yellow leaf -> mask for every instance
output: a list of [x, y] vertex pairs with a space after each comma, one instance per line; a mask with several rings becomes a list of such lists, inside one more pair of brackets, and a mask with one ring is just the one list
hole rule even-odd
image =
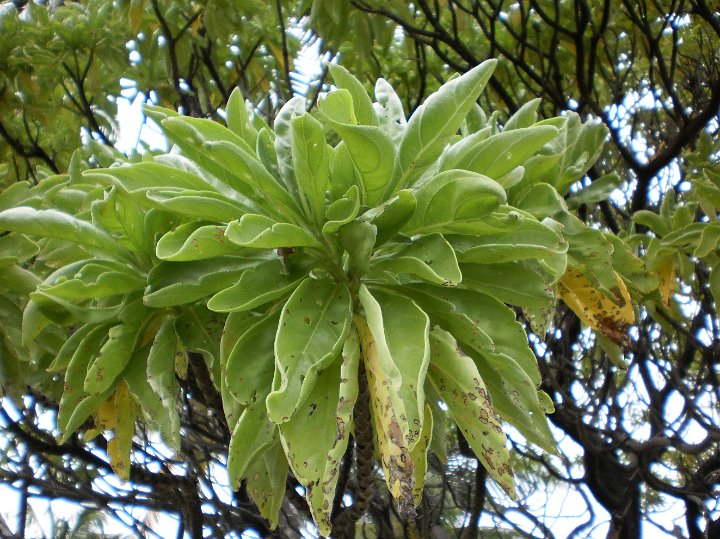
[[616, 343], [626, 346], [629, 342], [627, 331], [630, 325], [635, 321], [633, 308], [627, 288], [619, 275], [615, 273], [617, 286], [612, 290], [616, 299], [610, 298], [594, 287], [578, 268], [568, 268], [557, 286], [560, 297], [575, 314], [587, 325], [606, 336]]
[[113, 471], [121, 478], [125, 480], [129, 479], [130, 463], [130, 456], [136, 416], [135, 406], [126, 382], [122, 380], [118, 385], [114, 394], [99, 407], [97, 415], [98, 423], [105, 429], [113, 429], [113, 435], [107, 445], [107, 452]]
[[415, 465], [407, 446], [401, 425], [407, 418], [395, 412], [403, 407], [399, 397], [392, 389], [393, 385], [386, 375], [378, 357], [375, 341], [366, 320], [356, 315], [355, 324], [360, 340], [362, 355], [364, 361], [370, 394], [370, 407], [375, 431], [376, 443], [389, 491], [398, 502], [402, 513], [406, 515], [412, 515], [414, 511], [415, 479]]
[[662, 259], [655, 269], [660, 281], [659, 286], [659, 290], [664, 306], [669, 307], [672, 296], [677, 289], [677, 283], [675, 278], [676, 274], [676, 266], [675, 257], [671, 255]]

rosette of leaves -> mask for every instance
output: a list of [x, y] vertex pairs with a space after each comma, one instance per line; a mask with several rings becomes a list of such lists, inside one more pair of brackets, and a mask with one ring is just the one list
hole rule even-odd
[[[489, 117], [475, 104], [496, 63], [490, 60], [441, 86], [407, 120], [400, 100], [388, 83], [379, 79], [372, 100], [360, 82], [340, 66], [330, 66], [336, 87], [309, 113], [304, 98], [293, 98], [282, 108], [271, 129], [244, 104], [237, 90], [228, 103], [225, 127], [210, 120], [184, 117], [166, 108], [148, 109], [175, 147], [170, 154], [56, 180], [58, 194], [75, 202], [48, 209], [21, 200], [0, 214], [0, 228], [75, 246], [41, 249], [39, 256], [54, 259], [25, 307], [25, 318], [41, 325], [75, 326], [73, 335], [57, 353], [51, 368], [65, 373], [63, 417], [94, 414], [105, 427], [131, 397], [146, 383], [170, 418], [176, 390], [176, 355], [188, 348], [204, 353], [220, 393], [231, 436], [227, 466], [233, 488], [243, 481], [265, 517], [276, 524], [288, 471], [301, 483], [320, 533], [328, 535], [339, 470], [352, 432], [356, 438], [357, 472], [370, 470], [378, 454], [387, 486], [407, 515], [421, 497], [429, 450], [444, 455], [446, 421], [456, 424], [489, 474], [512, 497], [514, 488], [503, 421], [551, 453], [555, 445], [545, 415], [553, 406], [541, 390], [537, 362], [512, 305], [522, 309], [543, 328], [569, 263], [582, 263], [582, 246], [602, 241], [573, 216], [562, 196], [596, 159], [604, 135], [572, 116], [535, 122], [535, 103], [523, 108], [499, 130], [495, 115]], [[26, 343], [40, 334], [37, 324], [22, 326]], [[176, 419], [164, 421], [168, 440], [177, 439]], [[353, 497], [359, 506], [369, 493], [356, 491]], [[66, 434], [80, 423], [62, 424]], [[371, 484], [357, 477], [358, 488]]]

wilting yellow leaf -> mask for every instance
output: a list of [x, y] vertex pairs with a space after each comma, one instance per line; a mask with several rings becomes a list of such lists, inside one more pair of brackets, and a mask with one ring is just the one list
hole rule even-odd
[[592, 284], [578, 268], [569, 268], [563, 276], [558, 285], [558, 290], [560, 297], [566, 304], [584, 323], [619, 344], [627, 346], [628, 342], [627, 330], [635, 320], [630, 297], [627, 288], [619, 275], [615, 274], [617, 285], [612, 291], [615, 297], [611, 299], [596, 288]]
[[415, 481], [415, 465], [407, 446], [401, 425], [407, 418], [397, 412], [403, 407], [400, 398], [393, 390], [393, 385], [387, 377], [378, 356], [375, 341], [369, 327], [363, 318], [355, 317], [355, 324], [359, 335], [370, 394], [370, 405], [377, 445], [388, 488], [393, 497], [398, 501], [403, 514], [412, 514], [414, 507]]
[[124, 380], [119, 383], [117, 388], [113, 394], [99, 406], [96, 417], [96, 424], [99, 429], [113, 431], [112, 438], [107, 441], [107, 452], [113, 472], [126, 481], [129, 477], [130, 465], [130, 456], [136, 416], [135, 405], [126, 382]]
[[660, 261], [655, 270], [660, 280], [659, 289], [663, 304], [667, 307], [669, 307], [671, 297], [677, 289], [677, 283], [675, 278], [676, 270], [675, 256], [668, 256]]

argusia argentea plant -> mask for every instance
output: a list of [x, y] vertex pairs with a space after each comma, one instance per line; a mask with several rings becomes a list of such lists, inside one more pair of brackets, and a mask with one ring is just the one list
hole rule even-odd
[[[503, 421], [549, 452], [556, 450], [545, 416], [553, 404], [541, 390], [536, 358], [515, 312], [522, 312], [537, 333], [544, 334], [554, 310], [558, 289], [596, 330], [619, 342], [633, 315], [627, 290], [602, 233], [587, 227], [570, 212], [563, 196], [599, 156], [605, 132], [598, 124], [582, 124], [576, 114], [536, 122], [537, 101], [526, 104], [500, 128], [495, 113], [489, 117], [476, 103], [496, 64], [490, 60], [441, 86], [407, 121], [401, 102], [387, 82], [378, 80], [372, 100], [359, 81], [341, 66], [329, 66], [336, 86], [308, 113], [304, 98], [293, 98], [281, 109], [272, 129], [233, 92], [226, 111], [226, 127], [210, 120], [185, 117], [165, 108], [147, 109], [174, 145], [173, 152], [87, 171], [75, 160], [68, 175], [48, 177], [35, 187], [17, 184], [0, 193], [0, 229], [13, 232], [0, 238], [10, 272], [3, 292], [18, 305], [16, 356], [40, 359], [64, 381], [59, 394], [58, 428], [64, 441], [81, 429], [87, 438], [109, 431], [108, 454], [114, 470], [127, 479], [136, 419], [159, 432], [169, 448], [180, 448], [179, 379], [186, 376], [189, 351], [202, 355], [218, 392], [231, 435], [227, 466], [233, 489], [243, 482], [264, 517], [276, 526], [288, 472], [302, 485], [314, 520], [323, 536], [355, 523], [365, 508], [376, 454], [389, 490], [407, 516], [421, 499], [429, 450], [444, 456], [446, 419], [456, 424], [488, 473], [510, 497], [515, 491]], [[357, 450], [355, 503], [331, 519], [339, 471], [352, 432]], [[602, 323], [594, 323], [587, 290], [604, 300]]]

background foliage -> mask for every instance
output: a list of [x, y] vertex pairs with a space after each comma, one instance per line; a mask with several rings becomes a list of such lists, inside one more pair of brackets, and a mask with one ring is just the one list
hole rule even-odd
[[[655, 527], [700, 538], [718, 533], [718, 361], [719, 236], [720, 176], [717, 115], [720, 104], [720, 13], [707, 1], [647, 2], [500, 2], [305, 1], [98, 2], [5, 3], [0, 6], [0, 172], [8, 193], [25, 192], [21, 182], [40, 183], [41, 203], [68, 204], [42, 179], [59, 172], [72, 174], [125, 159], [113, 146], [117, 139], [117, 98], [125, 81], [158, 105], [194, 116], [221, 120], [233, 89], [237, 86], [259, 116], [270, 122], [297, 91], [305, 91], [309, 108], [328, 87], [324, 64], [319, 81], [304, 90], [292, 63], [301, 45], [315, 42], [370, 87], [378, 77], [386, 78], [399, 93], [407, 116], [455, 72], [466, 72], [490, 57], [500, 60], [479, 103], [507, 132], [532, 102], [543, 119], [571, 109], [584, 119], [597, 117], [607, 129], [609, 140], [599, 155], [573, 155], [574, 173], [587, 175], [581, 184], [557, 186], [568, 208], [586, 224], [575, 228], [581, 245], [586, 230], [604, 230], [604, 245], [638, 307], [624, 352], [611, 342], [625, 330], [582, 314], [579, 275], [568, 274], [558, 286], [561, 297], [546, 334], [526, 312], [521, 316], [539, 363], [543, 386], [556, 407], [549, 417], [563, 455], [557, 459], [510, 432], [519, 501], [511, 502], [493, 488], [461, 435], [452, 435], [446, 463], [430, 458], [425, 498], [418, 513], [419, 528], [428, 536], [442, 537], [465, 520], [465, 536], [475, 536], [480, 514], [496, 526], [532, 536], [552, 536], [536, 493], [543, 490], [556, 499], [569, 491], [586, 506], [573, 534], [590, 537], [607, 521], [610, 535], [633, 538]], [[57, 408], [61, 381], [47, 373], [47, 350], [56, 349], [68, 336], [58, 332], [30, 351], [24, 347], [17, 329], [17, 297], [5, 291], [1, 315], [4, 448], [1, 472], [4, 481], [20, 489], [23, 501], [33, 496], [64, 497], [118, 513], [125, 504], [180, 515], [183, 527], [197, 536], [253, 528], [264, 534], [291, 536], [310, 519], [290, 479], [278, 532], [271, 532], [243, 488], [224, 498], [216, 469], [224, 465], [230, 437], [209, 370], [199, 354], [188, 356], [191, 375], [179, 383], [185, 404], [177, 419], [183, 427], [182, 451], [170, 459], [149, 433], [135, 432], [129, 484], [113, 483], [103, 436], [86, 443], [75, 437], [58, 442], [42, 419]], [[401, 536], [406, 522], [380, 488], [369, 503], [365, 527], [382, 537]], [[5, 290], [28, 293], [35, 285], [25, 274], [4, 269], [0, 281]], [[33, 260], [33, 246], [3, 251], [2, 268]], [[597, 252], [579, 249], [568, 256], [587, 269]], [[23, 536], [27, 503], [21, 508], [19, 536]], [[669, 505], [681, 511], [675, 519], [662, 515]], [[5, 194], [2, 210], [17, 204], [13, 197]], [[138, 518], [131, 523], [140, 534], [147, 525]]]

